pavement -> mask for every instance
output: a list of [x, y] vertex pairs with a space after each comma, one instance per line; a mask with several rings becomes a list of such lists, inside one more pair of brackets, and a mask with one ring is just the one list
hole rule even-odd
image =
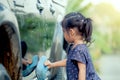
[[110, 55], [105, 55], [101, 57], [100, 62], [100, 74], [101, 80], [120, 80], [120, 54], [114, 54]]

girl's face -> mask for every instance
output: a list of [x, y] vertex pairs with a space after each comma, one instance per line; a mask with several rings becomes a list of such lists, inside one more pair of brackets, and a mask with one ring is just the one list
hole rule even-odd
[[72, 43], [72, 38], [71, 40], [70, 32], [63, 28], [63, 32], [65, 40], [69, 43]]
[[71, 28], [67, 30], [63, 28], [63, 32], [65, 40], [69, 43], [74, 43], [78, 40], [83, 40], [82, 36], [80, 35], [81, 33], [80, 34], [77, 28]]

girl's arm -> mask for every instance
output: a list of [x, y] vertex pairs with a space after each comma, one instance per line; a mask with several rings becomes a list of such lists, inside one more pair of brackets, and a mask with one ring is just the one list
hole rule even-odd
[[78, 76], [79, 79], [77, 80], [86, 80], [86, 65], [80, 62], [78, 62], [79, 73]]
[[66, 59], [63, 60], [59, 61], [57, 61], [52, 63], [49, 61], [47, 61], [45, 62], [45, 66], [48, 66], [48, 68], [59, 67], [65, 67], [66, 65]]

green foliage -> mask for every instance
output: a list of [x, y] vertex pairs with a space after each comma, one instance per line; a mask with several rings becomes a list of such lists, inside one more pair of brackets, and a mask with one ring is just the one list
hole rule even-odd
[[89, 3], [85, 5], [83, 5], [83, 4], [85, 0], [68, 0], [68, 4], [66, 9], [66, 13], [73, 12], [80, 12], [84, 14], [85, 15], [87, 15], [87, 13], [89, 9], [92, 4], [90, 3]]
[[97, 30], [93, 32], [94, 45], [95, 47], [94, 46], [95, 50], [97, 47], [100, 51], [102, 53], [106, 54], [107, 53], [111, 53], [112, 49], [110, 45], [111, 45], [109, 40], [109, 36], [106, 34], [102, 34], [99, 30], [98, 32]]
[[120, 36], [119, 38], [120, 34], [120, 29], [118, 28], [117, 27], [115, 31], [114, 29], [112, 36], [111, 34], [112, 38], [112, 47], [114, 51], [115, 52], [120, 50]]
[[46, 50], [51, 46], [53, 36], [55, 24], [55, 21], [53, 20], [47, 20], [43, 19], [39, 16], [32, 14], [28, 14], [24, 15], [22, 14], [18, 14], [17, 16], [16, 14], [18, 21], [20, 30], [21, 38], [22, 40], [26, 41], [26, 42], [28, 46], [28, 51], [31, 52], [45, 51]]
[[104, 53], [112, 53], [114, 51], [118, 51], [120, 46], [120, 41], [119, 43], [120, 37], [119, 38], [120, 32], [119, 33], [120, 28], [120, 17], [119, 19], [120, 15], [119, 16], [120, 12], [116, 11], [113, 6], [109, 5], [111, 4], [104, 3], [100, 3], [102, 4], [99, 4], [95, 6], [93, 6], [93, 8], [90, 14], [92, 15], [90, 16], [93, 16], [94, 23], [95, 23], [94, 27], [96, 28], [94, 34], [94, 36], [97, 42], [95, 43], [98, 48], [100, 48], [101, 52]]

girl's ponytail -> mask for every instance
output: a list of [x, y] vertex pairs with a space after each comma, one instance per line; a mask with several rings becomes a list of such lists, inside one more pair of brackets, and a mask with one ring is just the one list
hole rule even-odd
[[92, 22], [90, 21], [93, 21], [89, 18], [85, 18], [83, 22], [84, 25], [83, 30], [83, 36], [86, 42], [86, 43], [91, 42], [92, 29]]

